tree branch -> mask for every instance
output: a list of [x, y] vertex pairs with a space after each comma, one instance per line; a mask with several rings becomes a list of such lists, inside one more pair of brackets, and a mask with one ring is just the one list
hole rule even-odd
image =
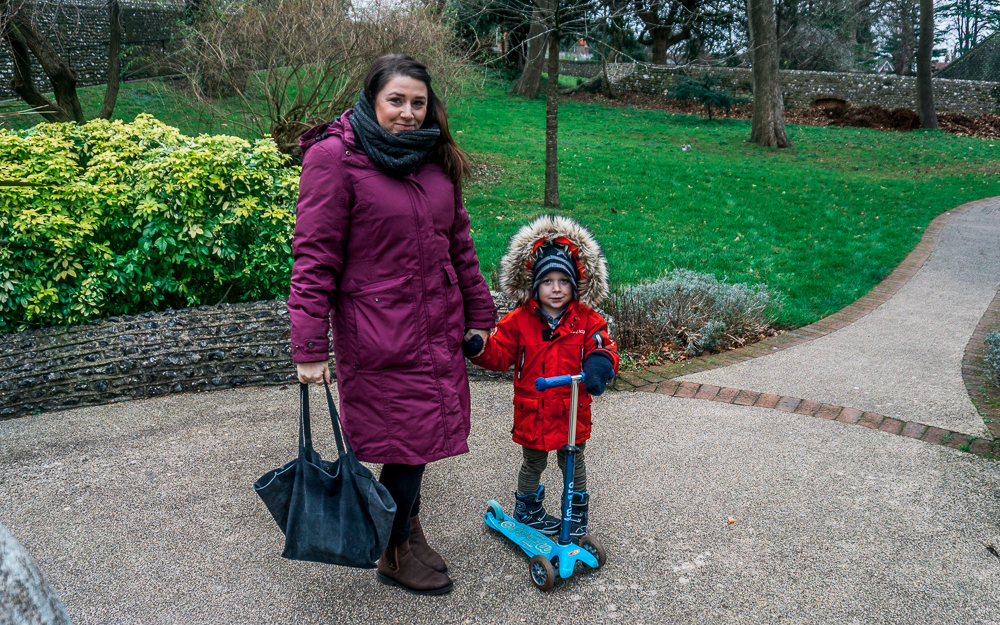
[[121, 70], [120, 57], [122, 33], [122, 25], [120, 0], [108, 0], [108, 6], [110, 37], [108, 56], [108, 65], [107, 84], [103, 104], [97, 117], [110, 120], [113, 114], [119, 90]]

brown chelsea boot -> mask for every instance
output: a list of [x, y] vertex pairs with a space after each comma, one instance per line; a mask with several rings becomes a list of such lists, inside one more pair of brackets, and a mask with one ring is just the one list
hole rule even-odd
[[419, 519], [419, 515], [410, 518], [410, 529], [409, 542], [410, 548], [414, 556], [419, 560], [436, 571], [442, 573], [447, 572], [447, 565], [442, 557], [432, 548], [428, 544]]
[[379, 581], [387, 585], [398, 586], [412, 593], [422, 595], [435, 595], [447, 593], [453, 589], [453, 582], [447, 575], [438, 572], [417, 559], [411, 550], [409, 540], [399, 545], [388, 547], [379, 560], [376, 574]]

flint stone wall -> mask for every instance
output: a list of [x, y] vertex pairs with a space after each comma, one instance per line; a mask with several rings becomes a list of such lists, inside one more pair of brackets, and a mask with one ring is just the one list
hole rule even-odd
[[[237, 387], [286, 384], [296, 379], [290, 351], [290, 322], [285, 299], [239, 304], [227, 304], [118, 317], [83, 325], [24, 331], [0, 336], [0, 420], [35, 413], [153, 397], [166, 394]], [[485, 371], [467, 361], [470, 379], [489, 379], [510, 375]], [[493, 296], [502, 315], [512, 308], [510, 301], [498, 292]]]
[[[37, 20], [43, 24], [40, 31], [76, 73], [78, 87], [106, 84], [110, 33], [108, 11], [104, 3], [79, 0], [44, 4], [40, 6]], [[173, 3], [138, 0], [124, 0], [122, 4], [123, 38], [122, 36], [122, 79], [140, 79], [161, 75], [165, 72], [157, 63], [177, 48], [172, 41], [183, 13]], [[13, 76], [13, 59], [6, 45], [0, 55], [0, 99], [10, 99], [19, 97], [10, 87]], [[32, 55], [32, 70], [35, 84], [41, 93], [50, 93], [53, 87]], [[33, 11], [30, 2], [25, 11]]]
[[598, 62], [584, 62], [560, 60], [559, 65], [559, 69], [560, 75], [587, 78], [592, 78], [602, 74], [602, 65]]
[[[916, 77], [855, 73], [814, 72], [791, 70], [780, 71], [785, 107], [790, 108], [811, 108], [816, 99], [833, 97], [845, 100], [853, 107], [878, 105], [888, 109], [905, 108], [916, 110]], [[624, 63], [608, 65], [608, 77], [619, 90], [655, 95], [666, 95], [667, 90], [676, 83], [680, 76], [698, 77], [706, 72], [720, 76], [720, 86], [731, 91], [733, 95], [748, 97], [752, 96], [752, 77], [750, 68], [692, 67], [677, 68], [639, 63]], [[952, 112], [973, 116], [1000, 111], [1000, 83], [966, 80], [933, 79], [935, 105], [938, 112]], [[566, 75], [585, 75], [571, 73], [582, 63], [566, 63]]]

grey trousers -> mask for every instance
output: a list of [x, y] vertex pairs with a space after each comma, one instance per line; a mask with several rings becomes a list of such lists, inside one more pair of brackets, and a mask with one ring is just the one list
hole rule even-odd
[[[549, 452], [533, 449], [523, 446], [523, 461], [518, 474], [518, 484], [517, 491], [519, 495], [529, 495], [537, 492], [542, 474], [547, 466]], [[574, 476], [574, 492], [586, 492], [587, 480], [586, 474], [585, 451], [586, 441], [578, 445], [579, 450], [576, 454]], [[565, 478], [565, 452], [560, 449], [556, 452], [558, 465]], [[561, 492], [562, 488], [557, 487], [557, 492]]]

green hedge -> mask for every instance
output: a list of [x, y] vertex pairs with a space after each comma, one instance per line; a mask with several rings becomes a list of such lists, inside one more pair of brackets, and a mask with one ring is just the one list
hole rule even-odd
[[[287, 296], [291, 265], [291, 243], [299, 169], [284, 167], [284, 158], [269, 139], [252, 143], [230, 136], [188, 137], [145, 114], [129, 124], [99, 120], [83, 125], [46, 123], [20, 133], [0, 130], [0, 241], [0, 334], [28, 327], [77, 323], [94, 318], [160, 309]], [[7, 186], [12, 182], [32, 182], [34, 186]]]

